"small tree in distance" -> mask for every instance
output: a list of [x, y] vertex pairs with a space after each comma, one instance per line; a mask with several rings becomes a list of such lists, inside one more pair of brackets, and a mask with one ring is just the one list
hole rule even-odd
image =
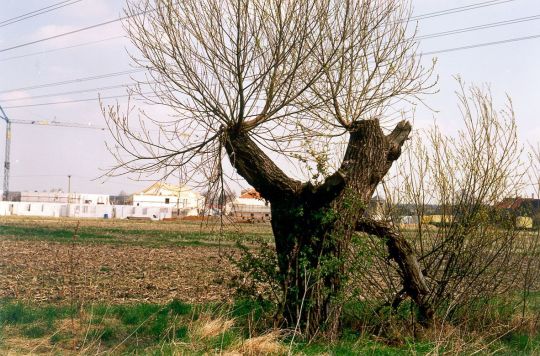
[[[429, 292], [412, 247], [398, 234], [393, 234], [386, 225], [362, 217], [374, 191], [401, 152], [402, 145], [408, 139], [411, 127], [408, 121], [396, 122], [396, 104], [417, 101], [421, 95], [432, 91], [435, 81], [431, 79], [433, 67], [421, 67], [413, 31], [408, 30], [409, 7], [401, 1], [347, 0], [284, 1], [237, 0], [144, 0], [128, 2], [126, 10], [128, 34], [139, 53], [132, 53], [134, 62], [148, 70], [148, 80], [138, 84], [137, 93], [151, 102], [169, 108], [172, 113], [170, 121], [158, 120], [141, 111], [137, 121], [130, 106], [123, 115], [119, 107], [103, 108], [116, 141], [115, 152], [119, 164], [111, 174], [130, 172], [151, 173], [173, 167], [205, 175], [213, 188], [226, 185], [224, 162], [228, 161], [237, 173], [271, 203], [272, 222], [282, 296], [284, 326], [298, 327], [309, 336], [323, 330], [334, 336], [338, 330], [342, 304], [340, 298], [347, 276], [346, 259], [352, 235], [357, 231], [368, 232], [386, 240], [389, 256], [398, 264], [404, 289], [419, 307], [421, 321], [428, 325], [434, 313], [426, 298]], [[275, 161], [287, 157], [317, 164], [316, 154], [305, 149], [310, 141], [328, 146], [329, 160], [337, 166], [314, 182], [293, 179]], [[149, 122], [159, 127], [159, 135], [146, 128]], [[392, 124], [391, 131], [385, 134], [382, 124]]]

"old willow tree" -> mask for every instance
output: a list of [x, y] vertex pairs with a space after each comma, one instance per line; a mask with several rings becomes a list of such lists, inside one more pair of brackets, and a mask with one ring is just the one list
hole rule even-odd
[[[167, 121], [132, 108], [107, 107], [104, 111], [116, 140], [115, 148], [119, 162], [116, 172], [153, 172], [180, 168], [204, 175], [217, 186], [224, 183], [229, 170], [233, 170], [270, 202], [280, 284], [283, 292], [283, 322], [312, 335], [321, 330], [337, 332], [342, 302], [339, 297], [343, 290], [347, 272], [346, 257], [352, 234], [360, 231], [379, 236], [387, 242], [389, 256], [400, 267], [404, 289], [417, 305], [421, 321], [429, 322], [432, 312], [424, 297], [428, 292], [421, 270], [409, 244], [387, 226], [364, 217], [365, 209], [379, 183], [400, 154], [402, 146], [412, 128], [408, 121], [395, 121], [404, 105], [413, 103], [433, 87], [432, 66], [422, 67], [416, 54], [415, 30], [408, 28], [409, 6], [398, 0], [140, 0], [128, 2], [126, 29], [135, 48], [132, 59], [148, 72], [146, 79], [138, 84], [136, 92], [147, 100], [170, 110]], [[326, 161], [333, 170], [321, 169], [322, 179], [302, 181], [291, 177], [291, 162], [312, 162], [320, 168]], [[149, 127], [153, 122], [158, 130]]]

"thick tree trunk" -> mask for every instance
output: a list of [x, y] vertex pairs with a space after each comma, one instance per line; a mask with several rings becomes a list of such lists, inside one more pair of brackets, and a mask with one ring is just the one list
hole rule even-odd
[[282, 286], [284, 291], [283, 312], [283, 319], [287, 327], [298, 328], [300, 332], [310, 335], [316, 334], [328, 321], [331, 313], [330, 308], [330, 297], [337, 295], [332, 291], [339, 290], [340, 274], [330, 269], [329, 258], [335, 254], [336, 247], [331, 240], [330, 232], [333, 224], [329, 206], [316, 208], [311, 207], [308, 201], [301, 199], [293, 201], [276, 201], [272, 203], [272, 222]]
[[[301, 332], [311, 336], [320, 331], [336, 336], [339, 328], [339, 319], [343, 303], [340, 299], [346, 271], [346, 256], [352, 236], [358, 229], [388, 239], [389, 255], [398, 263], [404, 282], [404, 289], [419, 306], [425, 309], [424, 297], [427, 293], [427, 288], [413, 250], [405, 240], [390, 234], [388, 229], [375, 229], [363, 220], [364, 213], [376, 188], [395, 160], [399, 157], [402, 145], [412, 129], [406, 121], [399, 123], [391, 134], [384, 136], [377, 119], [357, 122], [350, 130], [350, 140], [341, 167], [321, 185], [315, 187], [309, 183], [303, 184], [286, 176], [244, 132], [229, 132], [226, 138], [225, 147], [233, 165], [241, 175], [272, 204], [272, 223], [282, 287], [284, 292], [283, 317], [287, 327], [299, 327]], [[433, 317], [430, 310], [420, 313], [427, 318]]]

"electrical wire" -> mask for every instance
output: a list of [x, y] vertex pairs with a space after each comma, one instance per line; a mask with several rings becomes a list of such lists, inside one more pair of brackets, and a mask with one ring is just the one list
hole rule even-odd
[[[419, 53], [418, 56], [424, 56], [444, 53], [477, 48], [482, 47], [516, 42], [540, 38], [540, 34], [528, 36], [520, 37], [497, 41], [487, 42], [464, 46], [450, 48], [438, 50]], [[83, 81], [99, 79], [143, 71], [145, 69], [138, 69], [129, 71], [112, 73], [61, 82], [51, 83], [30, 87], [1, 91], [0, 94], [10, 92], [22, 90], [27, 90], [47, 87], [66, 84], [67, 83], [75, 83]], [[112, 87], [105, 87], [101, 88], [97, 88], [85, 90], [68, 92], [59, 94], [53, 94], [41, 96], [42, 97], [46, 97], [63, 95], [74, 94], [80, 92], [84, 92], [100, 90], [104, 90]], [[76, 101], [68, 101], [53, 103], [22, 105], [7, 107], [4, 108], [19, 108], [37, 106], [69, 103], [74, 102], [79, 102], [78, 100]], [[108, 97], [102, 99], [109, 98], [126, 97], [127, 95], [122, 96]], [[129, 84], [123, 84], [116, 87], [129, 86]], [[96, 99], [85, 99], [81, 101], [98, 100]], [[12, 99], [5, 101], [21, 100], [23, 99]]]
[[[499, 41], [487, 42], [472, 45], [450, 48], [420, 53], [416, 56], [424, 56], [444, 53], [463, 50], [472, 49], [482, 47], [502, 44], [515, 42], [533, 39], [540, 38], [540, 34], [536, 35], [521, 37], [508, 39]], [[12, 109], [32, 107], [39, 106], [45, 106], [52, 105], [73, 103], [91, 101], [99, 100], [97, 97], [92, 99], [84, 99], [55, 102], [44, 103], [23, 105], [9, 106], [5, 106], [4, 109]], [[106, 99], [121, 98], [131, 96], [129, 95], [122, 95], [118, 96], [113, 96], [103, 97], [100, 99]], [[142, 95], [155, 94], [150, 92], [146, 92]]]
[[14, 56], [10, 57], [0, 58], [0, 62], [23, 58], [40, 55], [64, 50], [69, 49], [80, 47], [102, 43], [108, 41], [124, 38], [127, 38], [124, 36], [115, 36], [99, 40], [86, 42], [81, 43], [69, 46], [62, 47], [53, 49], [30, 53], [22, 55]]
[[[125, 95], [120, 95], [101, 97], [95, 98], [91, 98], [72, 100], [60, 101], [56, 102], [52, 102], [33, 104], [23, 105], [7, 106], [3, 106], [4, 109], [11, 109], [24, 108], [42, 106], [46, 106], [62, 104], [77, 103], [81, 102], [96, 101], [107, 99], [112, 99], [129, 97], [134, 95], [127, 94]], [[146, 92], [140, 94], [147, 95], [152, 94], [152, 96], [157, 96], [152, 92]]]
[[54, 4], [17, 16], [0, 22], [0, 28], [22, 21], [30, 18], [59, 9], [80, 2], [84, 0], [65, 0], [58, 3]]
[[540, 15], [535, 15], [533, 16], [523, 17], [510, 20], [496, 22], [480, 25], [451, 30], [447, 31], [420, 36], [415, 37], [416, 40], [421, 40], [435, 38], [444, 36], [465, 33], [485, 29], [499, 27], [504, 26], [536, 20], [540, 20]]
[[407, 19], [402, 20], [404, 21], [413, 21], [422, 20], [430, 18], [442, 16], [451, 14], [463, 12], [486, 7], [498, 5], [515, 1], [516, 0], [490, 0], [492, 1], [487, 1], [480, 3], [473, 4], [449, 9], [432, 12], [419, 15], [413, 16]]
[[[37, 40], [24, 43], [10, 47], [0, 49], [0, 53], [5, 52], [43, 42], [69, 35], [111, 24], [155, 10], [147, 10], [147, 11], [140, 13], [122, 17], [82, 28]], [[485, 7], [497, 5], [514, 1], [516, 0], [491, 0], [479, 4], [475, 4], [454, 8], [433, 12], [420, 15], [409, 18], [407, 21], [412, 21], [421, 20], [434, 17], [457, 13]]]
[[[523, 17], [480, 25], [451, 30], [417, 37], [416, 39], [420, 40], [440, 37], [450, 35], [464, 33], [484, 29], [509, 25], [536, 20], [540, 20], [540, 15], [535, 15], [533, 16]], [[37, 96], [25, 99], [30, 99], [48, 97], [88, 92], [129, 86], [130, 84], [126, 83], [119, 86], [95, 88], [82, 91], [73, 91], [62, 93]], [[118, 36], [98, 41], [89, 42], [85, 44], [91, 44], [108, 40], [120, 38], [124, 36]], [[9, 91], [26, 90], [35, 89], [35, 87], [25, 87], [27, 88], [22, 88], [10, 90]], [[49, 86], [65, 85], [64, 81], [59, 83], [51, 83]], [[20, 100], [24, 100], [24, 98], [19, 99], [15, 99], [3, 100], [6, 102]], [[84, 81], [81, 79], [76, 79], [77, 82]], [[448, 49], [448, 51], [458, 50], [456, 49]], [[0, 91], [0, 93], [6, 93], [7, 91]], [[4, 59], [0, 59], [1, 62]], [[41, 89], [43, 86], [39, 86]]]
[[63, 85], [77, 83], [107, 78], [125, 75], [138, 73], [146, 70], [144, 69], [134, 69], [130, 70], [108, 73], [75, 79], [57, 82], [43, 84], [25, 87], [21, 87], [13, 89], [4, 90], [0, 91], [0, 95], [1, 94], [18, 91], [22, 91], [38, 89], [46, 88]]
[[[417, 39], [426, 39], [461, 33], [502, 26], [540, 19], [540, 15], [535, 15], [533, 16], [525, 17], [491, 23], [447, 31], [417, 37]], [[117, 72], [71, 80], [19, 88], [0, 91], [0, 94], [17, 91], [38, 89], [57, 86], [94, 80], [123, 75], [127, 74], [131, 74], [144, 70], [142, 69], [130, 70], [132, 71]], [[124, 36], [117, 36], [112, 38], [89, 42], [73, 46], [66, 47], [58, 49], [57, 50], [83, 45], [97, 43], [112, 39], [122, 38]], [[424, 54], [442, 53], [445, 51], [454, 51], [460, 49], [461, 47], [457, 48], [432, 52], [427, 52]], [[15, 58], [24, 57], [29, 55], [23, 55], [23, 56], [0, 59], [0, 61]], [[464, 46], [468, 48], [470, 46]]]
[[26, 16], [30, 15], [43, 10], [66, 3], [73, 0], [64, 0], [59, 2], [45, 7], [40, 9], [31, 11], [27, 13], [10, 18], [0, 21], [0, 25]]
[[[434, 38], [453, 34], [469, 32], [487, 28], [491, 28], [540, 19], [540, 15], [536, 15], [519, 18], [463, 28], [423, 36], [419, 36], [418, 39], [423, 39]], [[106, 78], [144, 71], [144, 69], [138, 69], [129, 71], [108, 73], [100, 75], [52, 83], [1, 91], [0, 94], [14, 91], [38, 89], [81, 82]], [[533, 39], [540, 37], [540, 35], [528, 36], [504, 40], [476, 44], [433, 51], [425, 52], [418, 55], [430, 55], [475, 48], [507, 43]], [[451, 9], [443, 10], [437, 12], [420, 15], [414, 18], [426, 18], [426, 16], [442, 15], [459, 11], [465, 11], [478, 8], [506, 3], [515, 0], [495, 0]], [[119, 85], [53, 94], [48, 94], [27, 98], [4, 100], [7, 101], [12, 101], [50, 97], [82, 93], [118, 88], [123, 87], [127, 87], [131, 84], [122, 84]], [[58, 104], [62, 104], [70, 102], [89, 101], [98, 99], [84, 99], [80, 100], [72, 101], [13, 106], [7, 108], [16, 108]], [[127, 95], [107, 97], [103, 98], [113, 98], [126, 97]], [[108, 39], [90, 42], [95, 43], [107, 40]], [[112, 37], [118, 38], [123, 36]]]
[[0, 53], [1, 53], [28, 46], [31, 45], [43, 42], [62, 37], [74, 34], [88, 30], [93, 29], [128, 19], [135, 16], [141, 15], [148, 12], [154, 10], [148, 10], [141, 13], [121, 17], [116, 19], [110, 20], [89, 26], [66, 32], [56, 35], [36, 40], [9, 47], [0, 49]]
[[[108, 38], [96, 41], [92, 41], [64, 47], [48, 50], [25, 54], [24, 55], [2, 58], [0, 58], [0, 62], [23, 58], [49, 53], [55, 52], [63, 50], [101, 43], [107, 41], [116, 39], [125, 38], [125, 36], [117, 36]], [[468, 31], [462, 31], [467, 29], [476, 30], [476, 26], [474, 27], [457, 30], [448, 31], [430, 35], [422, 36], [417, 37], [417, 39], [424, 39], [437, 37], [457, 33], [466, 32]], [[464, 8], [462, 7], [460, 8], [448, 9], [421, 15], [417, 16], [420, 17], [430, 15], [434, 15], [442, 12], [446, 12], [452, 10]], [[512, 23], [527, 21], [524, 17], [524, 21], [517, 21]], [[498, 5], [500, 0], [497, 0], [497, 3], [492, 5]], [[495, 26], [490, 26], [484, 28], [497, 27]], [[501, 22], [501, 26], [506, 24]], [[475, 5], [470, 5], [466, 7], [474, 6]], [[488, 26], [487, 24], [482, 26]]]
[[109, 86], [80, 90], [64, 92], [60, 93], [54, 93], [35, 96], [22, 98], [16, 98], [12, 99], [2, 100], [2, 103], [9, 102], [27, 100], [37, 99], [44, 98], [60, 96], [64, 96], [68, 95], [85, 93], [101, 91], [102, 90], [108, 90], [120, 88], [127, 88], [133, 85], [133, 84], [126, 83], [124, 84]]
[[472, 49], [482, 47], [509, 43], [521, 41], [533, 39], [540, 38], [540, 34], [536, 35], [521, 37], [508, 39], [499, 41], [487, 42], [476, 44], [464, 46], [445, 49], [426, 52], [420, 53], [421, 56], [428, 55], [444, 53], [463, 50]]

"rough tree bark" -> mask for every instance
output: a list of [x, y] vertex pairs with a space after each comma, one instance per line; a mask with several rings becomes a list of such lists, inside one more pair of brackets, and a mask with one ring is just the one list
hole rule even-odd
[[331, 335], [337, 335], [342, 304], [339, 299], [346, 274], [346, 254], [353, 234], [359, 230], [385, 239], [390, 257], [396, 261], [401, 271], [404, 289], [419, 307], [422, 324], [427, 325], [433, 314], [424, 297], [428, 291], [423, 275], [413, 251], [407, 241], [389, 227], [363, 218], [367, 206], [377, 186], [401, 153], [401, 148], [412, 128], [407, 121], [401, 121], [389, 135], [384, 134], [377, 119], [358, 121], [349, 128], [350, 137], [347, 149], [340, 168], [320, 185], [316, 186], [289, 178], [249, 137], [243, 129], [227, 130], [225, 137], [225, 147], [230, 160], [240, 175], [271, 203], [272, 215], [272, 224], [282, 286], [284, 290], [283, 317], [285, 324], [290, 327], [300, 326], [301, 330], [309, 335], [313, 335], [322, 330]]
[[[428, 300], [429, 293], [429, 289], [412, 246], [405, 238], [388, 224], [364, 218], [358, 221], [357, 227], [357, 231], [384, 238], [388, 249], [389, 257], [398, 264], [403, 284], [403, 291], [407, 293], [416, 304], [418, 308], [418, 322], [425, 327], [430, 327], [433, 321], [434, 313], [433, 307]], [[393, 307], [397, 307], [401, 299], [399, 296], [400, 292], [393, 303]]]

